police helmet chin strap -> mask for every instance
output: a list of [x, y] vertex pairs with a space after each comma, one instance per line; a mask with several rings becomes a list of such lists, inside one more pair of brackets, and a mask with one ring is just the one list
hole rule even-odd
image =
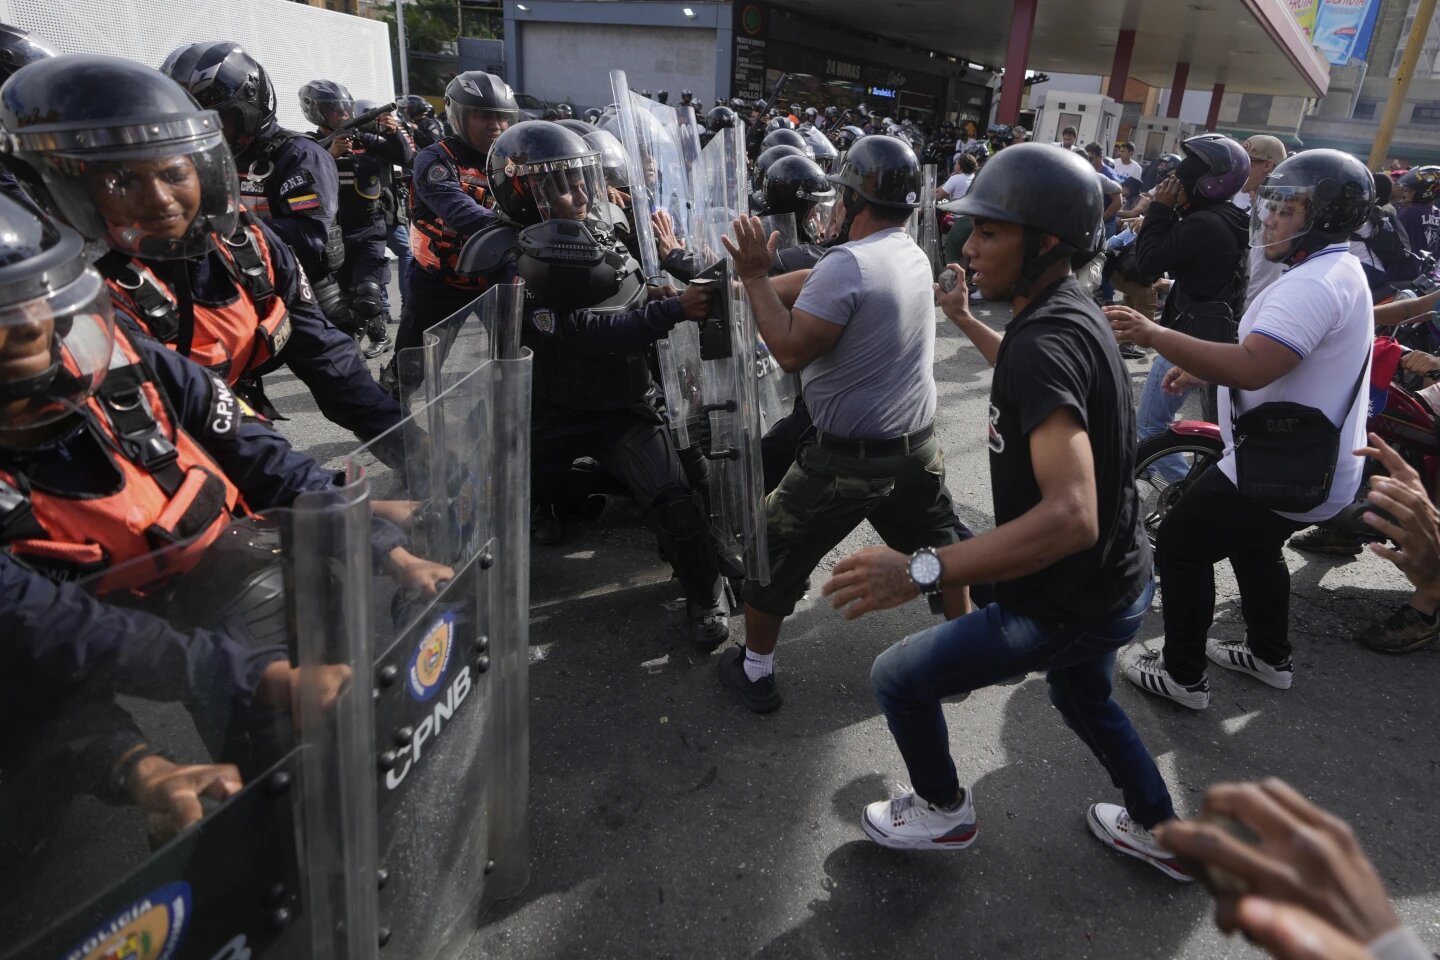
[[1011, 289], [1011, 298], [1032, 296], [1034, 283], [1055, 264], [1063, 260], [1067, 260], [1076, 252], [1068, 244], [1062, 241], [1057, 243], [1049, 252], [1042, 253], [1040, 248], [1045, 233], [1028, 226], [1024, 228], [1024, 245], [1022, 265], [1020, 276]]

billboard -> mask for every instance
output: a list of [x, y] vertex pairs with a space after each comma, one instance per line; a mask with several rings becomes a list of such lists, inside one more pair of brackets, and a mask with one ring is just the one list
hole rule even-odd
[[1342, 66], [1354, 59], [1365, 59], [1381, 0], [1287, 0], [1288, 9], [1307, 37], [1331, 65]]

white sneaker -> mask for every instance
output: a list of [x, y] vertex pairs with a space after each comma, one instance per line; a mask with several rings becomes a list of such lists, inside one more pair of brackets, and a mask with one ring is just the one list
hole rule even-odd
[[961, 804], [954, 811], [934, 806], [918, 796], [908, 787], [903, 787], [900, 793], [888, 800], [868, 804], [862, 815], [862, 827], [871, 839], [884, 846], [901, 849], [957, 850], [970, 846], [977, 836], [977, 825], [970, 789], [962, 789]]
[[1126, 678], [1145, 692], [1162, 697], [1194, 710], [1202, 710], [1208, 707], [1210, 699], [1208, 679], [1203, 677], [1199, 683], [1189, 686], [1183, 685], [1174, 680], [1162, 666], [1160, 652], [1147, 652], [1124, 663], [1121, 669]]
[[1229, 670], [1249, 675], [1277, 689], [1289, 689], [1293, 681], [1293, 664], [1290, 658], [1278, 666], [1273, 666], [1256, 657], [1244, 640], [1212, 640], [1207, 640], [1206, 653], [1211, 661]]
[[1095, 803], [1087, 811], [1087, 823], [1092, 834], [1103, 843], [1115, 850], [1143, 861], [1175, 880], [1186, 883], [1193, 882], [1195, 878], [1176, 857], [1158, 844], [1149, 830], [1133, 820], [1123, 806], [1106, 803]]

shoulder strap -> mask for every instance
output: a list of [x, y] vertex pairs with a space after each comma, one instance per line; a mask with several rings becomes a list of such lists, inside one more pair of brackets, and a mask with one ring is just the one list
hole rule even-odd
[[95, 265], [99, 273], [126, 291], [141, 315], [137, 319], [146, 325], [150, 334], [163, 343], [174, 343], [181, 332], [181, 317], [176, 305], [159, 287], [153, 275], [136, 267], [130, 258], [115, 250], [101, 257]]
[[[1371, 358], [1372, 349], [1363, 359], [1353, 387], [1344, 409], [1346, 418], [1358, 395], [1365, 375], [1366, 367]], [[1237, 400], [1235, 388], [1229, 387], [1231, 406], [1232, 440], [1234, 436], [1234, 428], [1237, 418]], [[1344, 419], [1337, 429], [1344, 429]]]
[[222, 257], [235, 279], [254, 303], [261, 318], [268, 314], [277, 295], [270, 270], [267, 266], [257, 234], [257, 222], [248, 210], [242, 210], [239, 226], [233, 236], [225, 240], [225, 246], [228, 256]]
[[[184, 473], [177, 464], [179, 450], [162, 429], [143, 388], [153, 377], [143, 360], [110, 370], [95, 394], [100, 408], [119, 441], [121, 454], [150, 473], [168, 496], [173, 496], [184, 481]], [[172, 410], [166, 410], [175, 429], [180, 429]], [[157, 390], [164, 404], [163, 391]]]

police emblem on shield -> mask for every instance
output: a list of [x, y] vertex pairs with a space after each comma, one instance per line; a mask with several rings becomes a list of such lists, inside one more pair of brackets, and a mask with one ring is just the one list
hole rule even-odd
[[141, 898], [88, 935], [82, 942], [64, 955], [67, 960], [169, 960], [177, 950], [185, 934], [191, 915], [191, 893], [189, 884], [182, 881], [162, 886]]
[[407, 674], [407, 685], [413, 698], [422, 702], [432, 699], [437, 692], [445, 676], [453, 647], [454, 612], [447, 612], [426, 630], [412, 653]]
[[541, 308], [534, 311], [532, 315], [532, 321], [537, 330], [542, 333], [548, 335], [553, 334], [555, 327], [555, 315], [553, 310], [549, 308]]

